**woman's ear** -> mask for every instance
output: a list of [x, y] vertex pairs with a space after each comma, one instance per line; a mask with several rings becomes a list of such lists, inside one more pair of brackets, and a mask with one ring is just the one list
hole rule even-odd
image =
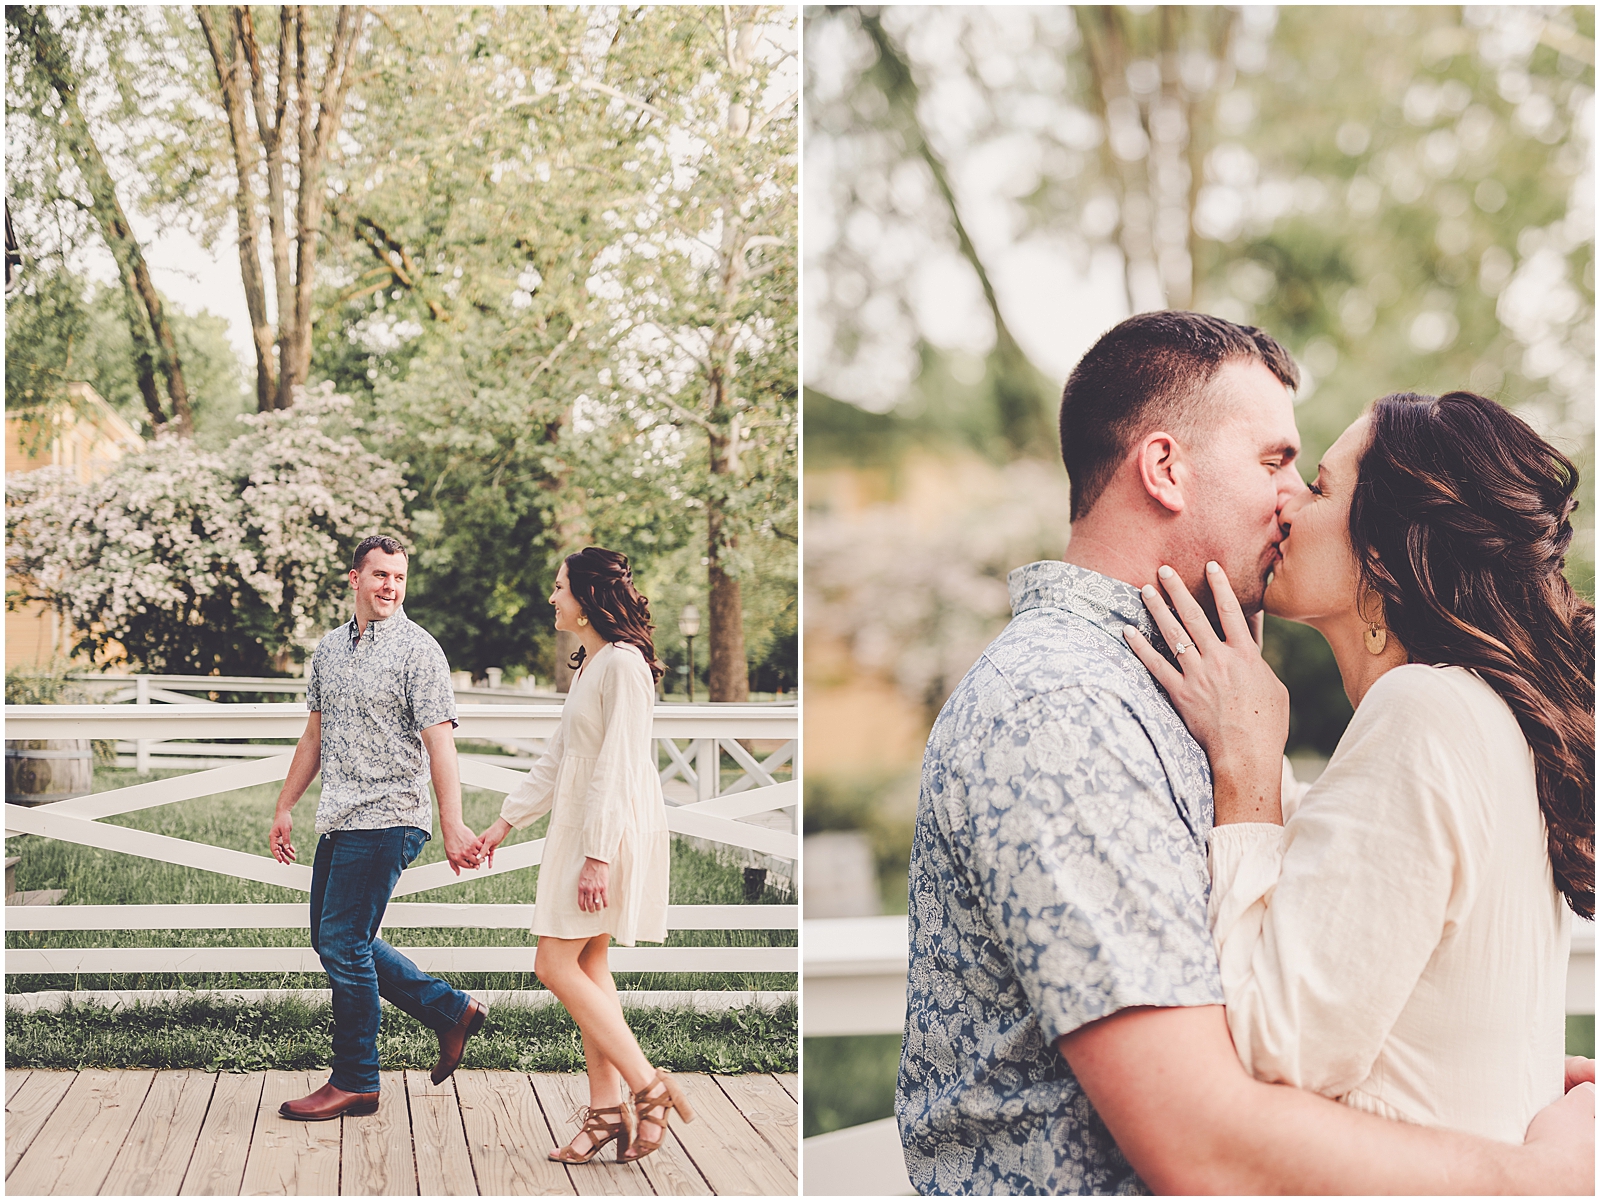
[[1157, 431], [1147, 436], [1136, 448], [1136, 460], [1140, 481], [1147, 494], [1164, 508], [1173, 513], [1181, 513], [1185, 506], [1184, 486], [1188, 478], [1188, 470], [1181, 444], [1172, 434], [1162, 431]]

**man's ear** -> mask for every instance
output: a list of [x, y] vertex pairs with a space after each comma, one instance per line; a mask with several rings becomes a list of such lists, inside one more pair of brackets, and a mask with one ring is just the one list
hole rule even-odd
[[1157, 430], [1145, 437], [1136, 447], [1136, 463], [1141, 484], [1148, 495], [1164, 508], [1173, 513], [1181, 513], [1185, 507], [1184, 487], [1188, 473], [1181, 445], [1172, 434]]

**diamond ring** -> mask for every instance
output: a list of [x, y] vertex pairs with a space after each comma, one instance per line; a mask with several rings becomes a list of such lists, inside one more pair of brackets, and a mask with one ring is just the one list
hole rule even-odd
[[1175, 654], [1180, 656], [1187, 652], [1194, 644], [1180, 641], [1173, 648]]

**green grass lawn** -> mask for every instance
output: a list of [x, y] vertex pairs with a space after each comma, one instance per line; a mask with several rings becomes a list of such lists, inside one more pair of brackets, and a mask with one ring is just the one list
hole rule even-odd
[[[21, 856], [16, 873], [18, 890], [61, 889], [63, 904], [102, 904], [307, 902], [304, 892], [29, 835], [8, 839], [8, 853]], [[264, 856], [279, 784], [272, 783], [111, 817], [107, 822]], [[185, 988], [212, 989], [327, 987], [322, 973], [124, 973], [87, 975], [7, 975], [6, 991]], [[7, 948], [126, 946], [307, 946], [310, 925], [297, 929], [8, 932]], [[527, 931], [395, 927], [388, 930], [396, 944], [528, 947], [503, 973], [451, 973], [451, 983], [467, 989], [538, 989], [531, 967], [533, 940]], [[673, 904], [734, 904], [743, 902], [741, 864], [730, 854], [708, 853], [674, 838], [670, 890]], [[794, 990], [795, 973], [621, 973], [620, 989], [671, 989]], [[407, 902], [532, 903], [538, 868], [482, 878], [464, 872], [461, 883], [408, 896]], [[769, 931], [673, 931], [668, 946], [794, 946], [795, 930]], [[463, 819], [479, 831], [497, 818], [502, 798], [497, 792], [467, 788], [463, 796]], [[296, 808], [296, 845], [301, 863], [309, 864], [315, 851], [314, 818], [319, 791], [315, 784]], [[142, 778], [130, 769], [96, 768], [93, 790], [99, 793], [139, 781], [185, 773], [157, 770]], [[435, 829], [415, 865], [439, 861], [445, 857], [435, 815]], [[508, 836], [506, 846], [541, 837], [547, 818]], [[768, 885], [758, 903], [793, 904], [792, 893]]]
[[[331, 1007], [298, 1000], [245, 1004], [199, 997], [192, 1000], [115, 1010], [92, 1006], [6, 1016], [6, 1067], [11, 1068], [190, 1068], [208, 1071], [312, 1070], [331, 1063]], [[628, 1022], [650, 1062], [674, 1071], [789, 1072], [797, 1071], [797, 1006], [791, 1001], [770, 1012], [753, 1006], [705, 1014], [687, 1009], [629, 1009]], [[536, 1008], [502, 1005], [493, 1007], [482, 1031], [469, 1042], [461, 1066], [471, 1069], [583, 1072], [582, 1042], [575, 1024], [559, 1004]], [[380, 1061], [386, 1069], [429, 1069], [438, 1057], [438, 1043], [432, 1032], [404, 1014], [386, 1006], [379, 1041]]]

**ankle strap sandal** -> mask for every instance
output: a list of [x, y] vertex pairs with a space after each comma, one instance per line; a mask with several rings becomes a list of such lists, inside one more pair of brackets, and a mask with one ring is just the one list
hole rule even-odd
[[549, 1153], [548, 1158], [553, 1161], [569, 1164], [584, 1164], [589, 1162], [608, 1144], [615, 1139], [618, 1143], [617, 1156], [619, 1162], [629, 1146], [632, 1129], [631, 1115], [621, 1103], [615, 1106], [596, 1108], [582, 1106], [571, 1115], [571, 1121], [583, 1121], [578, 1135], [588, 1135], [591, 1144], [587, 1152], [576, 1152], [572, 1143]]
[[[668, 1127], [668, 1111], [675, 1109], [686, 1123], [694, 1120], [693, 1111], [681, 1086], [667, 1073], [658, 1069], [653, 1080], [642, 1089], [632, 1093], [634, 1113], [634, 1134], [632, 1143], [624, 1154], [619, 1154], [619, 1160], [626, 1162], [636, 1161], [659, 1149], [666, 1135]], [[654, 1124], [657, 1128], [655, 1139], [646, 1139], [637, 1132], [646, 1123]]]

